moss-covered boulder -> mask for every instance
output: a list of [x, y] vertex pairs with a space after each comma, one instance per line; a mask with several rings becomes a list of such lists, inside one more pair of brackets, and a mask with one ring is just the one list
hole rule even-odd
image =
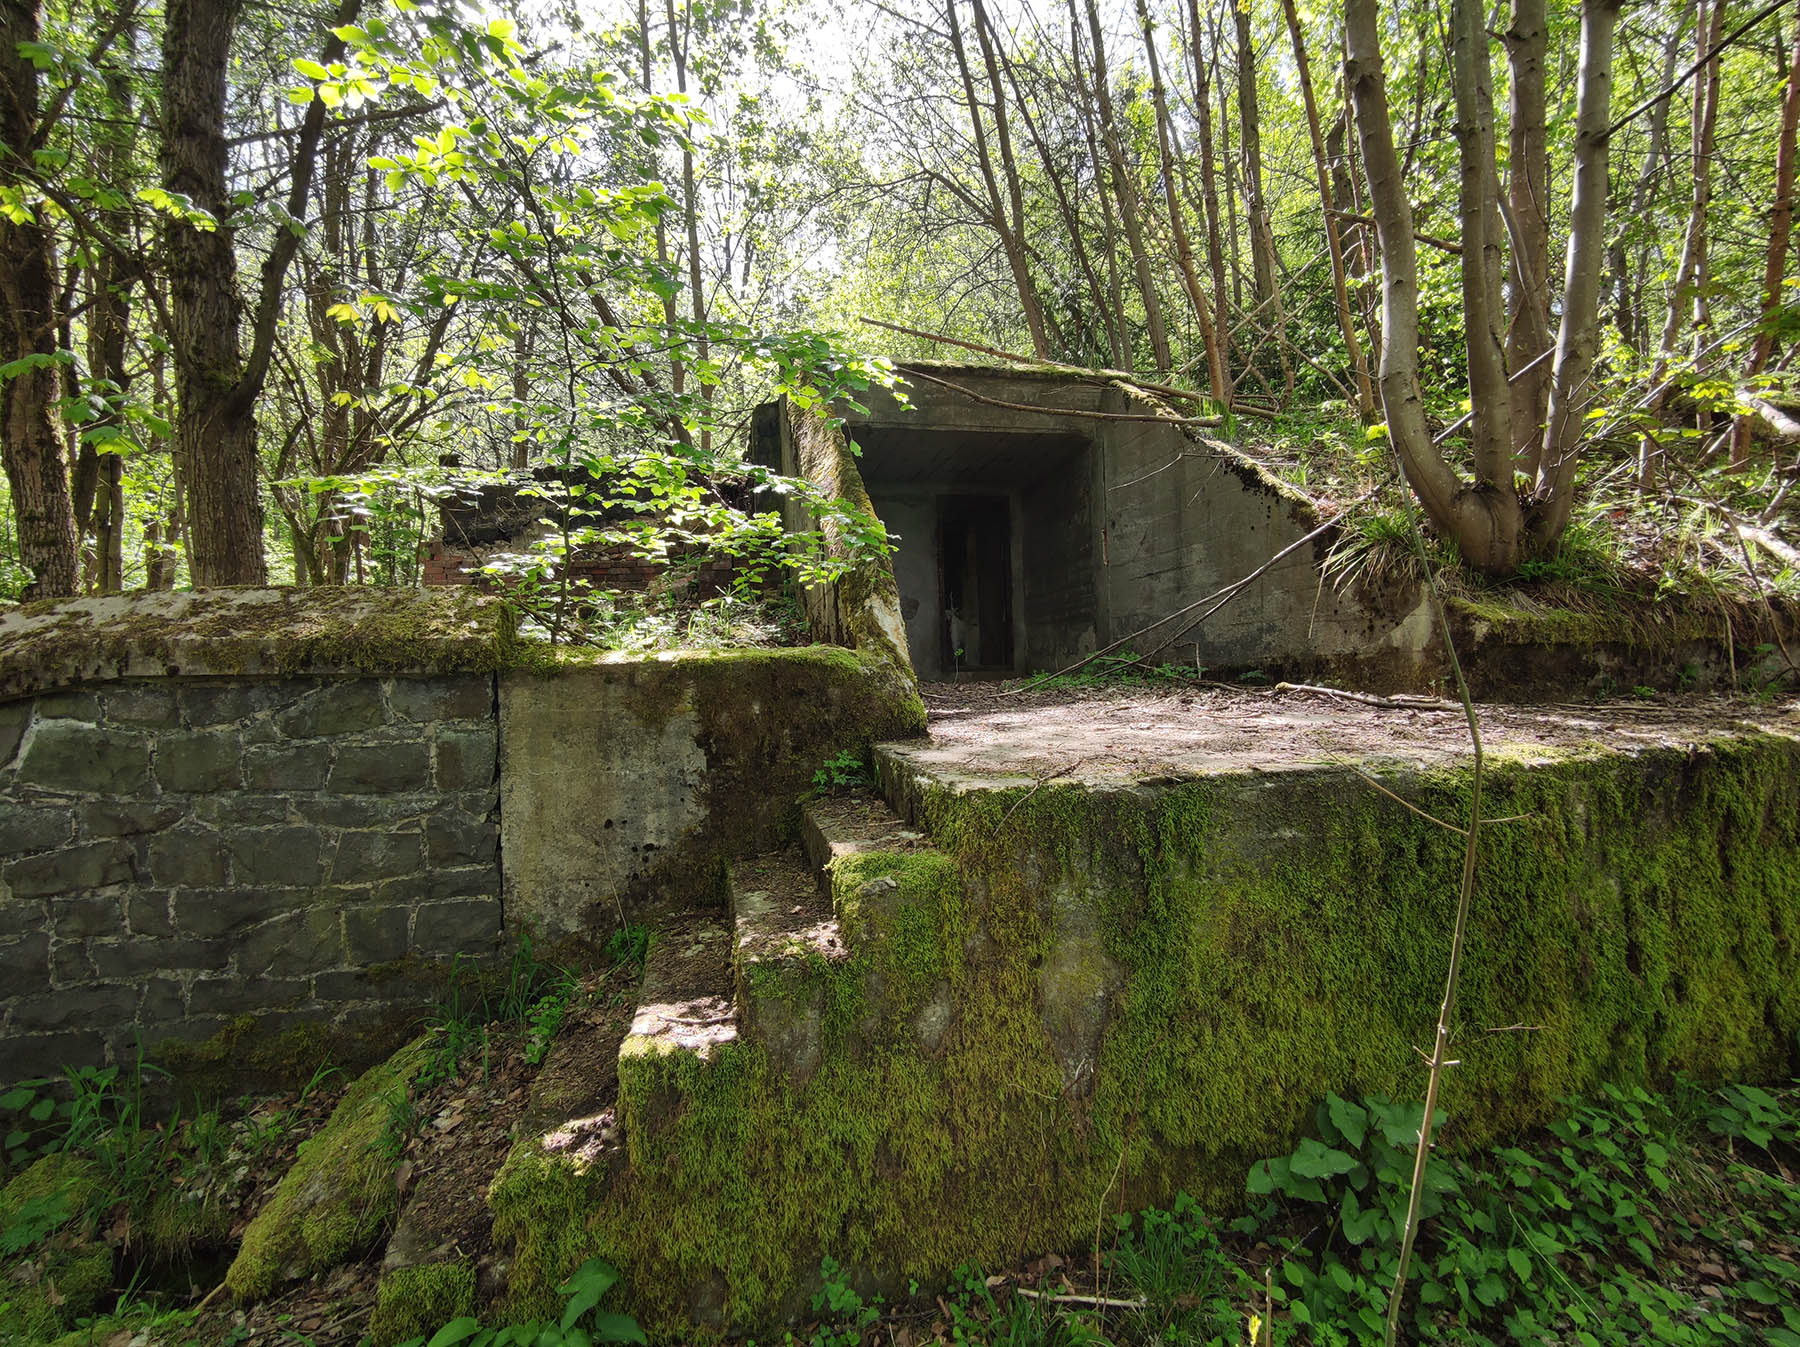
[[416, 1337], [428, 1336], [450, 1321], [473, 1313], [476, 1296], [476, 1274], [474, 1266], [465, 1260], [394, 1269], [384, 1276], [378, 1289], [378, 1303], [368, 1330], [368, 1347], [384, 1347]]
[[24, 1346], [52, 1340], [92, 1313], [114, 1281], [112, 1251], [93, 1236], [94, 1215], [107, 1199], [101, 1175], [90, 1161], [60, 1152], [38, 1160], [0, 1189], [0, 1234], [8, 1237], [0, 1249], [20, 1241], [25, 1247], [0, 1260], [0, 1342]]
[[267, 1294], [281, 1282], [325, 1270], [370, 1247], [391, 1222], [397, 1203], [394, 1155], [383, 1144], [406, 1115], [409, 1089], [429, 1058], [430, 1038], [419, 1038], [357, 1080], [320, 1133], [302, 1145], [297, 1160], [250, 1225], [225, 1280], [238, 1300], [254, 1300]]

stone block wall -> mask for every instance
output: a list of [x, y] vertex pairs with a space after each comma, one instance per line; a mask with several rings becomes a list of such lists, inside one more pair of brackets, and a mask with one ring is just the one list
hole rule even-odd
[[206, 1039], [241, 1014], [254, 1013], [264, 1029], [309, 1020], [352, 1033], [419, 1004], [418, 968], [496, 954], [503, 940], [498, 851], [497, 716], [493, 674], [379, 678], [133, 678], [0, 703], [0, 1082], [58, 1070], [67, 1063], [129, 1060], [139, 1042]]

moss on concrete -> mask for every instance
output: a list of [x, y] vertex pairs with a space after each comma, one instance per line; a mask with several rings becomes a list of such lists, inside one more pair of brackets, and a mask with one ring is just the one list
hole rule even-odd
[[451, 1320], [473, 1314], [476, 1298], [476, 1272], [473, 1265], [465, 1260], [395, 1269], [383, 1275], [378, 1291], [378, 1302], [367, 1332], [368, 1347], [384, 1347], [416, 1337], [428, 1337]]
[[405, 1118], [410, 1087], [428, 1059], [429, 1037], [416, 1040], [355, 1081], [322, 1130], [302, 1146], [295, 1162], [250, 1225], [225, 1280], [238, 1300], [253, 1300], [268, 1294], [281, 1282], [327, 1269], [371, 1245], [391, 1221], [398, 1198], [393, 1176], [394, 1159], [381, 1142]]
[[541, 648], [518, 637], [515, 614], [503, 601], [460, 586], [390, 591], [363, 587], [318, 587], [293, 589], [234, 589], [110, 596], [25, 605], [0, 616], [0, 698], [29, 695], [85, 681], [131, 676], [290, 676], [325, 673], [490, 673], [543, 661]]
[[[513, 1308], [544, 1314], [559, 1278], [596, 1253], [627, 1269], [634, 1312], [672, 1334], [692, 1319], [750, 1327], [799, 1310], [822, 1252], [896, 1282], [939, 1279], [965, 1260], [994, 1264], [1091, 1239], [1097, 1213], [1168, 1200], [1182, 1188], [1219, 1210], [1237, 1203], [1249, 1161], [1290, 1149], [1325, 1093], [1416, 1095], [1440, 991], [1461, 843], [1340, 769], [1280, 777], [1225, 777], [1162, 788], [925, 791], [924, 812], [957, 877], [946, 884], [946, 857], [864, 854], [833, 874], [853, 957], [808, 971], [832, 979], [821, 1065], [802, 1088], [753, 1040], [728, 1045], [707, 1061], [685, 1053], [622, 1059], [619, 1109], [629, 1156], [620, 1173], [577, 1172], [537, 1154], [495, 1184], [496, 1235], [518, 1243]], [[1753, 735], [1697, 750], [1573, 756], [1544, 766], [1499, 765], [1488, 780], [1487, 812], [1531, 817], [1485, 831], [1449, 1092], [1447, 1144], [1470, 1147], [1546, 1119], [1561, 1098], [1607, 1081], [1664, 1080], [1677, 1069], [1710, 1077], [1773, 1078], [1793, 1069], [1800, 1018], [1800, 744]], [[1466, 812], [1467, 772], [1447, 771], [1391, 783], [1422, 807], [1450, 819]], [[916, 1019], [947, 988], [948, 1022], [928, 1045]]]

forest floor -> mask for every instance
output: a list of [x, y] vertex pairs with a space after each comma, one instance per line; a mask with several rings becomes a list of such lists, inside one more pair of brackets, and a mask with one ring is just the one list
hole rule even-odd
[[[1359, 694], [1204, 683], [1070, 686], [970, 681], [925, 684], [929, 741], [904, 749], [908, 758], [939, 771], [988, 777], [1070, 780], [1185, 778], [1224, 771], [1306, 769], [1345, 759], [1362, 765], [1425, 768], [1457, 761], [1469, 753], [1468, 727], [1461, 704], [1429, 698], [1366, 698]], [[1547, 759], [1602, 745], [1613, 751], [1681, 746], [1748, 730], [1800, 735], [1800, 695], [1772, 701], [1745, 697], [1697, 696], [1688, 698], [1528, 705], [1485, 703], [1477, 707], [1485, 744], [1515, 760]]]

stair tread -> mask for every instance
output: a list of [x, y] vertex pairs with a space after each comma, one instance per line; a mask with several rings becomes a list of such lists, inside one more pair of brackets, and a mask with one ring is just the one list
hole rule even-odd
[[789, 849], [732, 862], [731, 887], [734, 921], [735, 957], [740, 965], [813, 956], [836, 961], [848, 953], [829, 898], [797, 850]]
[[921, 831], [910, 826], [879, 797], [860, 794], [830, 797], [807, 802], [803, 810], [803, 838], [810, 861], [818, 871], [826, 871], [835, 860], [867, 851], [911, 851], [931, 848], [930, 839]]
[[649, 1052], [686, 1051], [707, 1055], [738, 1037], [731, 955], [732, 941], [724, 913], [707, 910], [673, 917], [656, 929], [646, 961], [640, 1001], [621, 1055]]

